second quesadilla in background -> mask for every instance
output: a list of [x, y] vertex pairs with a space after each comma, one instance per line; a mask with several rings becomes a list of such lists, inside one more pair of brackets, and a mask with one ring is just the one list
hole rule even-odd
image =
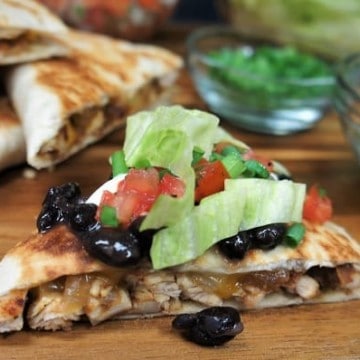
[[61, 20], [50, 12], [47, 8], [35, 1], [27, 0], [0, 0], [0, 64], [3, 65], [18, 63], [57, 56], [62, 56], [68, 54], [68, 48], [62, 44], [60, 40], [53, 37], [57, 34], [67, 32], [67, 28]]
[[52, 166], [60, 162], [124, 124], [126, 116], [136, 111], [155, 105], [163, 100], [163, 96], [174, 81], [183, 63], [180, 57], [169, 51], [158, 47], [146, 45], [136, 45], [125, 41], [115, 40], [103, 36], [73, 31], [69, 36], [64, 38], [72, 52], [72, 58], [52, 59], [23, 64], [12, 67], [6, 75], [7, 92], [23, 125], [27, 146], [27, 163], [38, 169]]

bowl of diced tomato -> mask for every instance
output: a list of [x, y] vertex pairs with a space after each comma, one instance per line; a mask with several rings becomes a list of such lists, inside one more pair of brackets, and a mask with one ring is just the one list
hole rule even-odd
[[153, 35], [161, 28], [172, 14], [178, 1], [179, 0], [39, 0], [64, 20], [70, 26], [84, 30], [91, 31], [135, 41], [147, 39]]

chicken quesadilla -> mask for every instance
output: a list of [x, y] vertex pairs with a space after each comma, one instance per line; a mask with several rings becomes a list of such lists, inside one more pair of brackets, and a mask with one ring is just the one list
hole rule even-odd
[[37, 232], [18, 244], [5, 255], [0, 264], [0, 332], [21, 330], [25, 322], [31, 329], [52, 330], [70, 329], [74, 322], [86, 320], [95, 325], [107, 319], [147, 317], [189, 313], [213, 306], [228, 306], [243, 310], [322, 302], [344, 301], [360, 298], [360, 244], [342, 228], [330, 221], [332, 212], [328, 197], [317, 198], [313, 187], [307, 190], [305, 184], [294, 182], [281, 164], [259, 157], [255, 151], [223, 130], [215, 116], [201, 111], [172, 106], [138, 113], [128, 117], [124, 147], [111, 156], [113, 177], [85, 200], [77, 183], [68, 183], [50, 188], [44, 199], [37, 221]]
[[14, 111], [9, 101], [6, 97], [0, 97], [0, 171], [6, 168], [20, 164], [25, 162], [26, 156], [25, 141], [20, 121]]
[[3, 65], [19, 63], [58, 56], [63, 56], [68, 54], [68, 48], [59, 41], [56, 37], [57, 34], [67, 32], [67, 28], [59, 18], [54, 15], [45, 7], [35, 1], [27, 0], [0, 0], [0, 64]]
[[27, 148], [27, 163], [38, 169], [52, 166], [64, 160], [86, 146], [100, 139], [125, 123], [126, 115], [162, 102], [167, 91], [176, 78], [179, 70], [182, 66], [181, 58], [167, 50], [148, 45], [137, 45], [124, 41], [111, 39], [104, 36], [73, 31], [62, 38], [72, 53], [71, 57], [42, 60], [15, 66], [8, 70], [5, 80], [8, 94], [23, 125]]

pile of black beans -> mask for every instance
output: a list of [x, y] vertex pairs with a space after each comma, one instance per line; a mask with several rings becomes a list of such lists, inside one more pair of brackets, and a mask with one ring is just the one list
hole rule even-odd
[[152, 230], [140, 232], [139, 229], [141, 222], [139, 218], [138, 220], [125, 229], [118, 227], [99, 227], [92, 231], [85, 232], [80, 234], [83, 244], [88, 253], [92, 256], [111, 266], [122, 266], [133, 265], [137, 263], [142, 259], [149, 256], [149, 252], [151, 245], [153, 231]]
[[234, 308], [226, 306], [215, 306], [206, 309], [194, 314], [182, 314], [177, 316], [172, 323], [172, 327], [182, 333], [186, 339], [203, 346], [216, 346], [221, 345], [233, 339], [234, 337], [242, 332], [244, 327], [241, 321], [239, 312]]
[[59, 186], [50, 188], [42, 204], [42, 208], [37, 220], [37, 227], [39, 232], [43, 233], [48, 231], [55, 226], [61, 224], [67, 225], [82, 241], [84, 247], [91, 256], [98, 259], [107, 264], [113, 266], [123, 266], [135, 264], [140, 261], [143, 257], [148, 255], [152, 238], [152, 232], [148, 231], [142, 232], [139, 231], [140, 226], [143, 219], [139, 218], [127, 229], [106, 227], [102, 227], [95, 217], [97, 209], [96, 204], [86, 203], [82, 195], [78, 184], [70, 182]]
[[223, 240], [218, 243], [218, 247], [221, 252], [230, 259], [235, 259], [239, 260], [244, 258], [248, 250], [253, 249], [271, 250], [282, 243], [287, 231], [287, 224], [283, 223], [275, 223], [273, 224], [267, 225], [240, 232], [233, 236]]
[[53, 187], [49, 189], [42, 204], [42, 208], [37, 219], [37, 225], [38, 231], [42, 233], [46, 232], [58, 224], [65, 224], [75, 231], [91, 231], [99, 226], [99, 225], [95, 218], [97, 207], [95, 204], [87, 204], [81, 195], [81, 191], [77, 183], [70, 182], [59, 186]]

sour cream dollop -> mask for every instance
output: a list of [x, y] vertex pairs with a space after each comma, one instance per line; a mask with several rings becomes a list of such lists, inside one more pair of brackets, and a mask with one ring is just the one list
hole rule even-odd
[[96, 189], [92, 195], [87, 199], [86, 203], [92, 203], [98, 205], [99, 205], [102, 197], [103, 192], [106, 190], [112, 193], [115, 193], [117, 189], [119, 182], [123, 180], [125, 178], [126, 174], [120, 174], [115, 177], [101, 185], [98, 189]]

